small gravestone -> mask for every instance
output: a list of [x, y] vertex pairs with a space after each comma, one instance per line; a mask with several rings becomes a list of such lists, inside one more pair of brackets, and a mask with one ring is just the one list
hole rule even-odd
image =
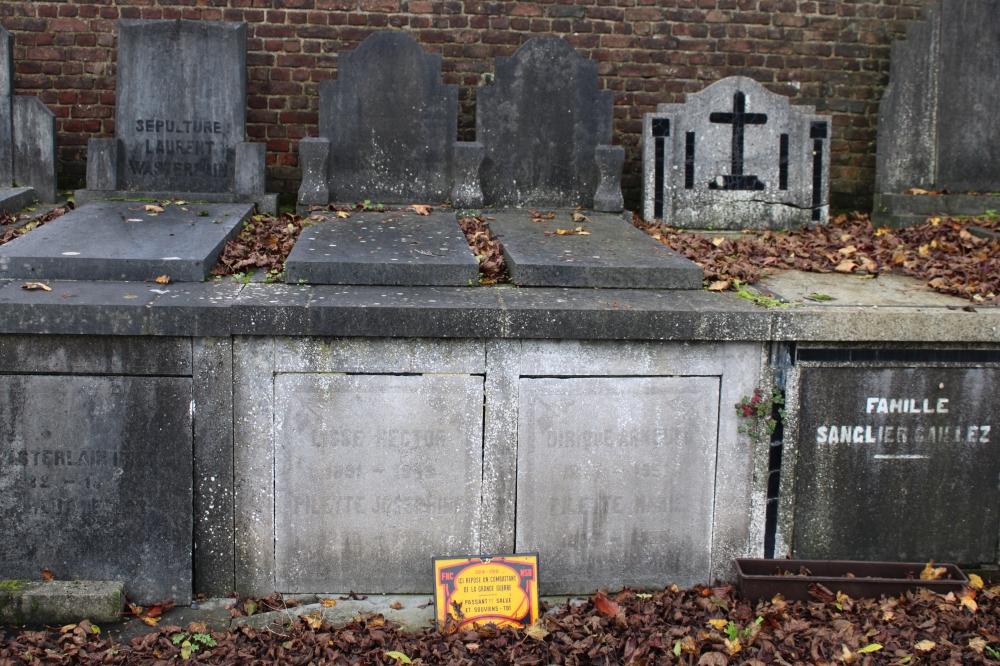
[[565, 39], [535, 37], [526, 42], [512, 56], [495, 58], [495, 83], [477, 89], [477, 140], [485, 146], [485, 158], [480, 172], [485, 205], [496, 207], [526, 207], [530, 206], [579, 207], [604, 211], [621, 211], [623, 206], [620, 184], [625, 149], [612, 145], [613, 92], [598, 89], [597, 63], [582, 58]]
[[491, 230], [497, 235], [513, 282], [522, 286], [537, 286], [696, 289], [702, 286], [703, 272], [700, 267], [626, 222], [619, 215], [562, 210], [548, 212], [517, 210], [493, 211], [487, 217]]
[[253, 212], [253, 204], [166, 204], [159, 206], [137, 202], [92, 202], [74, 210], [49, 223], [0, 246], [0, 278], [138, 281], [150, 280], [166, 274], [173, 281], [203, 281], [210, 273], [227, 242], [237, 235]]
[[827, 222], [828, 216], [830, 118], [816, 115], [812, 106], [790, 106], [788, 98], [771, 92], [747, 77], [731, 77], [718, 81], [699, 93], [688, 95], [685, 104], [660, 104], [655, 113], [645, 115], [643, 125], [643, 217], [647, 220], [659, 219], [669, 226], [685, 228], [729, 229], [760, 228], [784, 229]]
[[[441, 55], [425, 53], [412, 37], [402, 32], [380, 31], [368, 36], [355, 51], [340, 53], [337, 80], [321, 84], [319, 137], [303, 139], [299, 146], [304, 179], [299, 192], [299, 211], [307, 215], [311, 206], [365, 201], [378, 211], [385, 205], [451, 203], [454, 208], [478, 208], [483, 206], [478, 174], [483, 151], [481, 144], [457, 142], [458, 86], [441, 84]], [[353, 212], [348, 220], [317, 212], [311, 218], [315, 224], [304, 232], [288, 257], [287, 281], [334, 284], [423, 285], [466, 285], [478, 278], [477, 263], [452, 212], [438, 210], [425, 217], [412, 212], [369, 212]]]
[[919, 561], [947, 561], [963, 565], [996, 564], [997, 526], [1000, 516], [1000, 460], [994, 452], [1000, 425], [999, 370], [984, 368], [908, 368], [904, 369], [804, 368], [801, 375], [799, 445], [797, 466], [792, 557], [805, 559]]
[[454, 374], [397, 376], [294, 373], [275, 375], [275, 557], [277, 589], [292, 592], [332, 592], [352, 590], [423, 594], [433, 589], [431, 558], [443, 552], [475, 552], [479, 545], [479, 507], [482, 491], [483, 377]]
[[661, 588], [672, 583], [687, 586], [709, 579], [712, 544], [720, 380], [715, 377], [631, 377], [623, 378], [521, 378], [519, 389], [517, 464], [516, 552], [538, 551], [541, 555], [541, 594], [580, 594], [606, 586], [616, 590], [625, 587]]
[[[876, 192], [873, 223], [895, 227], [922, 223], [932, 214], [979, 215], [997, 208], [996, 198], [982, 195], [1000, 192], [1000, 153], [995, 149], [1000, 141], [1000, 118], [995, 110], [1000, 106], [1000, 0], [947, 0], [924, 5], [924, 21], [910, 25], [906, 39], [892, 44], [889, 81], [879, 109], [876, 172]], [[927, 196], [929, 191], [946, 192], [944, 196]]]
[[0, 26], [0, 212], [18, 210], [36, 199], [48, 203], [56, 202], [57, 193], [55, 147], [55, 115], [36, 97], [13, 96], [13, 62], [12, 53], [13, 37]]
[[265, 212], [277, 213], [277, 195], [265, 195], [266, 145], [245, 142], [247, 80], [245, 23], [177, 20], [119, 20], [116, 96], [116, 139], [91, 139], [88, 148], [87, 189], [76, 192], [77, 204], [103, 199], [128, 198], [184, 199], [221, 203], [254, 202]]
[[172, 597], [180, 604], [190, 603], [192, 591], [192, 379], [181, 377], [108, 377], [0, 375], [0, 508], [0, 579], [37, 579], [46, 567], [61, 580], [116, 580], [124, 582], [130, 601], [144, 605]]
[[469, 249], [468, 242], [451, 211], [437, 212], [422, 217], [411, 210], [394, 213], [356, 215], [346, 219], [323, 217], [325, 221], [305, 228], [285, 263], [287, 280], [291, 283], [305, 282], [324, 284], [434, 285], [468, 285], [478, 282], [478, 262]]
[[481, 201], [467, 200], [457, 192], [468, 179], [475, 183], [482, 150], [479, 145], [455, 142], [458, 128], [458, 86], [441, 82], [441, 54], [426, 54], [412, 37], [403, 32], [381, 31], [368, 36], [354, 52], [340, 52], [336, 80], [321, 83], [320, 94], [319, 139], [305, 140], [299, 150], [305, 176], [299, 198], [302, 205], [365, 201], [385, 204], [442, 203], [451, 196], [457, 208], [481, 207]]

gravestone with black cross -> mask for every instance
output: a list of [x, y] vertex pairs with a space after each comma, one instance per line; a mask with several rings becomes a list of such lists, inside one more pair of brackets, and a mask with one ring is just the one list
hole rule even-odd
[[791, 106], [787, 97], [771, 92], [747, 77], [728, 77], [689, 97], [684, 104], [663, 104], [644, 118], [643, 168], [644, 174], [643, 218], [647, 220], [658, 219], [671, 226], [685, 228], [726, 229], [762, 228], [781, 229], [826, 222], [828, 215], [830, 118], [816, 115], [812, 106]]

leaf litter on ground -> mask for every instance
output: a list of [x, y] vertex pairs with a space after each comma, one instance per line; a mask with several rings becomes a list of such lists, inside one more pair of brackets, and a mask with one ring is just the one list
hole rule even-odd
[[[0, 630], [0, 665], [47, 664], [137, 664], [163, 666], [186, 655], [200, 665], [287, 663], [296, 666], [392, 666], [401, 662], [455, 666], [629, 665], [634, 666], [797, 666], [946, 664], [950, 666], [1000, 663], [1000, 586], [943, 595], [922, 589], [896, 597], [854, 599], [818, 586], [809, 602], [791, 602], [778, 597], [757, 602], [741, 599], [732, 584], [720, 584], [650, 593], [625, 590], [612, 596], [600, 591], [586, 602], [555, 607], [527, 629], [494, 627], [461, 628], [455, 622], [409, 634], [381, 615], [362, 614], [342, 628], [333, 628], [318, 616], [304, 617], [275, 631], [244, 626], [208, 634], [203, 625], [161, 626], [122, 645], [87, 622], [43, 630]], [[295, 605], [274, 595], [260, 599], [237, 599], [233, 615]], [[960, 601], [978, 592], [976, 608]]]
[[970, 226], [997, 225], [997, 216], [974, 218], [929, 218], [925, 223], [904, 229], [874, 228], [867, 213], [854, 212], [836, 216], [827, 226], [807, 227], [786, 231], [752, 231], [733, 237], [714, 236], [674, 229], [659, 223], [644, 222], [637, 214], [632, 217], [634, 225], [701, 266], [710, 290], [735, 290], [738, 283], [756, 283], [776, 270], [787, 269], [825, 273], [837, 272], [870, 278], [884, 272], [899, 273], [921, 279], [933, 290], [985, 304], [1000, 302], [1000, 238], [978, 238], [969, 231]]
[[[60, 217], [74, 208], [73, 202], [67, 202], [65, 206], [57, 207], [44, 214], [33, 219], [26, 213], [12, 214], [5, 210], [0, 211], [0, 225], [8, 227], [0, 236], [0, 245], [5, 244], [40, 226]], [[30, 219], [24, 225], [13, 226], [20, 222], [24, 222]]]
[[286, 212], [277, 217], [266, 215], [256, 215], [246, 222], [237, 237], [228, 243], [213, 270], [214, 276], [228, 276], [246, 273], [252, 270], [265, 269], [270, 276], [276, 277], [284, 271], [284, 264], [303, 227], [303, 220], [301, 216], [291, 214]]

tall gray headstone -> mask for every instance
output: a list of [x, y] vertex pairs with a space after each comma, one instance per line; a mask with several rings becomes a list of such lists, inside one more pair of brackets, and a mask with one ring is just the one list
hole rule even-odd
[[644, 115], [643, 132], [644, 220], [660, 219], [669, 226], [685, 228], [731, 229], [758, 228], [784, 229], [827, 222], [829, 209], [830, 118], [816, 115], [812, 106], [792, 106], [786, 97], [771, 92], [748, 77], [730, 77], [718, 81], [699, 93], [688, 95], [685, 104], [660, 104], [655, 113]]
[[994, 368], [804, 368], [801, 377], [799, 438], [792, 557], [809, 559], [919, 561], [937, 560], [966, 565], [997, 563], [997, 525], [1000, 518], [1000, 492], [997, 487], [1000, 465], [995, 447], [1000, 426], [999, 371]]
[[612, 146], [613, 92], [598, 88], [597, 62], [583, 59], [565, 39], [536, 37], [529, 40], [510, 57], [497, 57], [495, 61], [495, 83], [477, 90], [477, 138], [485, 147], [486, 155], [480, 172], [485, 205], [501, 207], [579, 207], [608, 211], [622, 210], [620, 182], [625, 149]]
[[60, 579], [121, 580], [131, 600], [143, 605], [173, 596], [182, 605], [191, 599], [192, 553], [192, 379], [183, 377], [132, 377], [5, 375], [0, 378], [0, 579], [38, 579], [43, 568], [49, 568]]
[[305, 177], [299, 195], [301, 204], [325, 204], [330, 201], [351, 202], [366, 200], [384, 204], [441, 203], [453, 196], [457, 208], [474, 206], [482, 148], [476, 144], [457, 143], [458, 117], [458, 87], [441, 82], [441, 55], [425, 53], [412, 37], [403, 32], [381, 31], [368, 36], [355, 51], [339, 53], [338, 79], [321, 83], [320, 100], [319, 139], [303, 140], [299, 153]]
[[518, 393], [516, 551], [542, 553], [543, 575], [539, 582], [542, 594], [585, 594], [603, 586], [660, 588], [671, 583], [687, 586], [710, 578], [720, 386], [718, 377], [656, 377], [592, 378], [520, 378]]
[[889, 83], [879, 108], [876, 174], [876, 221], [894, 225], [923, 221], [929, 213], [980, 214], [996, 206], [991, 198], [979, 198], [978, 202], [926, 197], [915, 203], [902, 198], [911, 189], [948, 190], [957, 195], [973, 192], [988, 193], [1000, 191], [1000, 116], [995, 112], [1000, 103], [1000, 0], [944, 0], [924, 6], [924, 20], [910, 25], [906, 39], [892, 45]]
[[[88, 189], [79, 193], [77, 202], [140, 193], [180, 196], [182, 192], [204, 194], [203, 199], [219, 202], [254, 201], [265, 208], [276, 208], [276, 200], [264, 194], [264, 165], [258, 146], [245, 144], [247, 78], [246, 23], [210, 21], [121, 19], [119, 25], [116, 90], [116, 140], [92, 139], [88, 150], [96, 155], [95, 169], [88, 168]], [[113, 165], [108, 156], [114, 156], [114, 174], [103, 171]]]

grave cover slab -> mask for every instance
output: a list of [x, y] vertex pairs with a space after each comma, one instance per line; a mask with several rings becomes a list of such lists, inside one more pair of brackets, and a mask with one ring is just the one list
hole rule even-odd
[[190, 377], [126, 377], [43, 375], [0, 375], [0, 518], [0, 579], [36, 579], [46, 566], [60, 579], [122, 580], [131, 600], [142, 605], [172, 597], [180, 604], [190, 603], [192, 592], [192, 381]]
[[673, 583], [687, 586], [710, 578], [720, 382], [718, 377], [521, 378], [519, 384], [516, 552], [543, 552], [542, 594], [580, 594], [602, 586], [654, 588]]
[[403, 376], [311, 373], [283, 373], [275, 375], [275, 583], [278, 589], [294, 592], [378, 591], [400, 593], [428, 592], [431, 588], [430, 560], [441, 552], [474, 552], [478, 547], [479, 506], [482, 492], [483, 376], [460, 374]]
[[143, 202], [106, 202], [87, 204], [0, 247], [0, 277], [20, 279], [46, 279], [141, 281], [167, 274], [174, 281], [203, 281], [209, 274], [227, 242], [238, 234], [242, 222], [252, 215], [253, 204], [167, 204], [159, 214], [148, 210]]
[[432, 211], [430, 215], [422, 216], [410, 211], [382, 213], [352, 213], [349, 219], [337, 219], [332, 214], [304, 229], [286, 262], [286, 279], [290, 284], [301, 281], [316, 284], [392, 285], [467, 285], [478, 283], [478, 262], [469, 248], [467, 240], [452, 211]]
[[[624, 221], [618, 214], [586, 213], [584, 222], [573, 221], [574, 210], [557, 210], [553, 219], [536, 221], [531, 212], [523, 210], [504, 210], [487, 213], [486, 217], [491, 229], [499, 238], [511, 277], [515, 284], [526, 286], [596, 287], [694, 289], [701, 288], [703, 269]], [[574, 232], [566, 235], [557, 234], [559, 229]], [[576, 228], [582, 229], [586, 234], [577, 233]]]
[[1000, 460], [995, 451], [996, 434], [1000, 425], [999, 370], [994, 368], [804, 368], [801, 375], [799, 448], [796, 479], [793, 557], [808, 559], [918, 561], [936, 560], [968, 565], [996, 562], [996, 527], [1000, 518], [1000, 492], [997, 487]]

